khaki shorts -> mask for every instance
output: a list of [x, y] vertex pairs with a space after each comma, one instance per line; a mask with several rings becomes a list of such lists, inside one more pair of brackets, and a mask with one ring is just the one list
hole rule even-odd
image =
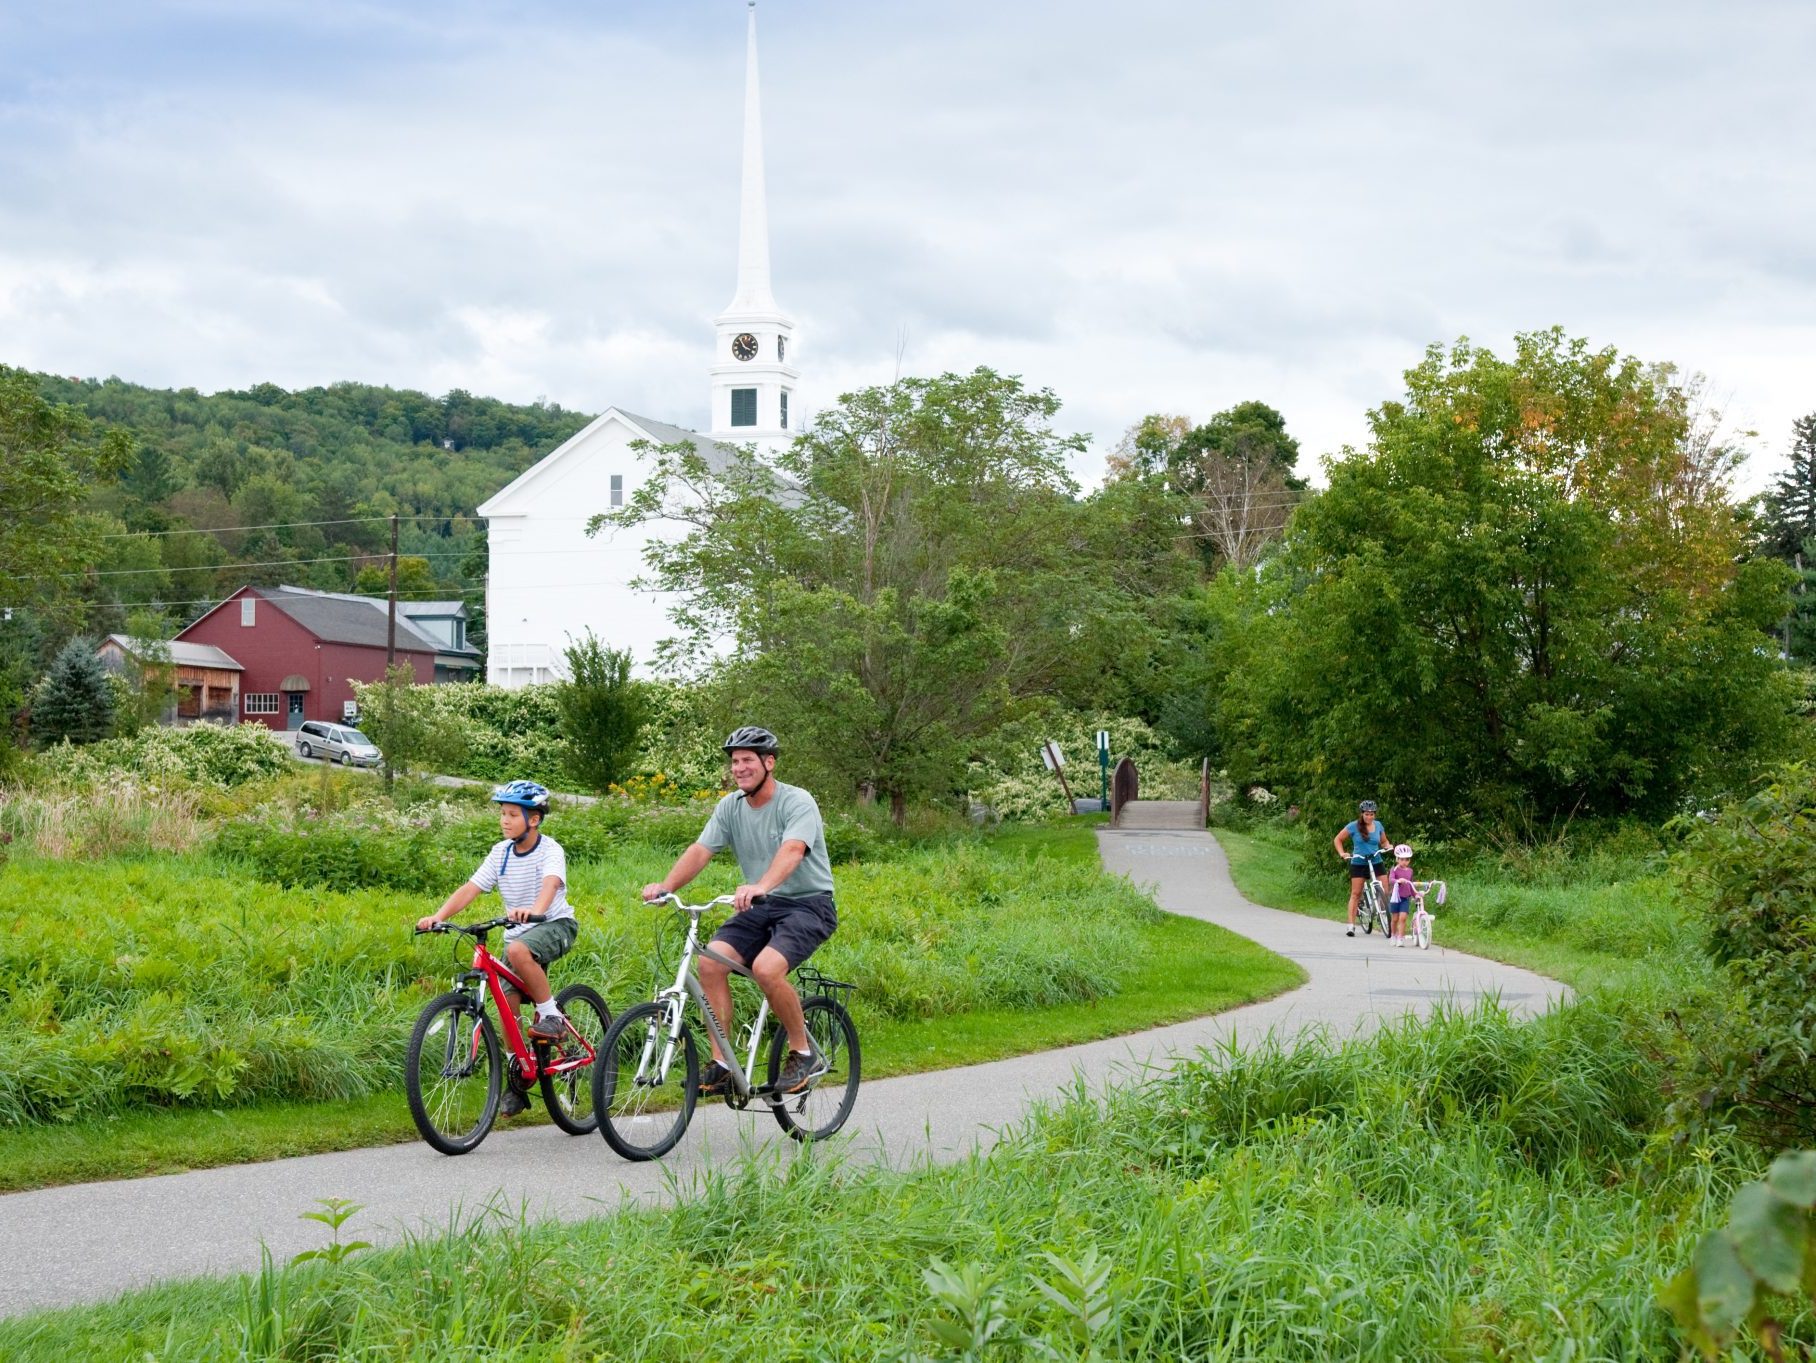
[[571, 917], [533, 924], [526, 931], [506, 944], [506, 951], [513, 943], [522, 943], [529, 951], [538, 964], [546, 968], [572, 948], [577, 938], [577, 920]]

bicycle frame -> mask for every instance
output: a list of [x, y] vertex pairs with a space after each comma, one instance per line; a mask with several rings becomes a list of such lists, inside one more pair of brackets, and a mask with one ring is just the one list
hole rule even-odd
[[[539, 1065], [532, 1047], [527, 1045], [516, 1008], [510, 1004], [505, 992], [507, 984], [526, 999], [530, 996], [527, 985], [490, 952], [482, 935], [475, 939], [472, 968], [456, 978], [454, 988], [460, 989], [482, 980], [495, 1004], [508, 1047], [519, 1063], [521, 1079], [526, 1083], [535, 1082], [542, 1074], [559, 1075], [590, 1065], [594, 1058], [593, 1046], [576, 1030], [569, 1034], [581, 1044], [584, 1055], [561, 1057], [546, 1065]], [[476, 1048], [479, 1044], [476, 1029], [472, 1044]]]
[[746, 966], [717, 953], [699, 941], [699, 924], [702, 913], [717, 904], [731, 902], [727, 896], [701, 906], [676, 905], [690, 916], [688, 931], [673, 985], [657, 992], [656, 1001], [668, 1004], [669, 1018], [666, 1036], [658, 1061], [652, 1066], [654, 1038], [647, 1040], [638, 1065], [637, 1076], [668, 1074], [685, 1022], [686, 1000], [693, 998], [725, 1062], [733, 1091], [741, 1104], [755, 1095], [773, 1106], [786, 1100], [782, 1095], [759, 1094], [754, 1079], [757, 1050], [764, 1036], [769, 1013], [768, 997], [763, 997], [756, 1016], [748, 1027], [749, 1045], [742, 1065], [732, 1044], [691, 967], [701, 954], [754, 982], [755, 976]]

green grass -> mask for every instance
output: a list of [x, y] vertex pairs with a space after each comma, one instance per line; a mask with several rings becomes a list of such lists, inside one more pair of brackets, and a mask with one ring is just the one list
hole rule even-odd
[[[1443, 866], [1419, 865], [1418, 875], [1447, 880], [1448, 904], [1435, 910], [1435, 943], [1531, 969], [1579, 989], [1636, 987], [1675, 993], [1709, 987], [1715, 975], [1701, 944], [1699, 928], [1655, 858], [1579, 858], [1527, 876], [1478, 864], [1449, 875]], [[1227, 855], [1237, 888], [1255, 904], [1341, 921], [1345, 915], [1348, 882], [1335, 864], [1328, 879], [1308, 879], [1300, 862], [1301, 835], [1297, 831], [1264, 829], [1253, 833], [1214, 829]]]
[[[18, 885], [90, 893], [107, 884], [122, 926], [76, 940], [58, 977], [24, 934], [11, 988], [0, 993], [16, 1025], [80, 1015], [77, 998], [110, 998], [138, 1019], [149, 1005], [129, 987], [140, 972], [159, 988], [190, 986], [190, 1003], [159, 1016], [184, 1041], [213, 1040], [232, 1058], [251, 1052], [234, 1034], [254, 1004], [234, 991], [268, 985], [301, 1017], [278, 1036], [313, 1044], [301, 1057], [317, 1067], [292, 1069], [320, 1087], [337, 1078], [352, 1090], [234, 1102], [192, 1091], [173, 1106], [138, 1103], [79, 1119], [15, 1121], [0, 1127], [0, 1190], [158, 1173], [417, 1139], [396, 1081], [405, 1034], [423, 999], [444, 986], [452, 967], [447, 943], [410, 940], [401, 925], [425, 909], [419, 899], [393, 891], [347, 896], [246, 886], [204, 862], [181, 867], [155, 859], [80, 869], [47, 863], [8, 868]], [[1116, 1035], [1199, 1016], [1280, 992], [1304, 978], [1294, 965], [1216, 927], [1159, 913], [1145, 896], [1096, 869], [1095, 839], [1083, 821], [1015, 833], [931, 855], [840, 871], [841, 903], [858, 903], [823, 954], [827, 971], [862, 985], [854, 1003], [870, 1078], [985, 1061]], [[608, 1000], [617, 1008], [648, 990], [657, 913], [633, 906], [606, 920], [587, 915], [583, 946], [555, 969], [555, 982], [608, 978]], [[189, 930], [214, 913], [223, 938], [243, 952], [231, 965], [212, 964], [193, 940], [170, 945], [194, 957], [179, 970], [142, 937], [142, 909]], [[595, 905], [652, 876], [642, 864], [576, 871], [576, 902]], [[267, 895], [258, 908], [220, 904], [229, 892]], [[28, 1047], [16, 1066], [54, 1052]], [[1097, 953], [1093, 974], [1072, 957]], [[314, 1027], [311, 1010], [342, 1022]]]
[[[1759, 1161], [1720, 1141], [1693, 1150], [1657, 1140], [1661, 1101], [1630, 1015], [1598, 1001], [1522, 1025], [1491, 1009], [1400, 1023], [1364, 1047], [1322, 1041], [1216, 1057], [1104, 1100], [1073, 1096], [1011, 1131], [990, 1156], [904, 1172], [846, 1166], [825, 1150], [792, 1161], [757, 1156], [705, 1176], [681, 1204], [568, 1224], [518, 1225], [507, 1208], [401, 1246], [239, 1278], [172, 1284], [111, 1302], [0, 1323], [0, 1356], [20, 1360], [360, 1359], [362, 1363], [612, 1359], [1092, 1358], [1138, 1360], [1665, 1359], [1680, 1348], [1654, 1296]], [[1788, 1322], [1792, 1349], [1814, 1338], [1807, 1310]]]

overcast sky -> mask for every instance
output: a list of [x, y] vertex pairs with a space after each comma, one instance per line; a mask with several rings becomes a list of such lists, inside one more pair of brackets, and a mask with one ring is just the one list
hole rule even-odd
[[[1067, 426], [1093, 435], [1087, 481], [1124, 428], [1152, 410], [1203, 416], [1250, 397], [1273, 403], [1314, 458], [1363, 437], [1366, 409], [1395, 394], [1425, 345], [1465, 336], [1505, 352], [1514, 332], [1558, 324], [1597, 343], [1706, 373], [1738, 424], [1760, 431], [1754, 486], [1782, 459], [1792, 418], [1816, 409], [1816, 3], [1234, 4], [1115, 0], [762, 0], [759, 17], [776, 294], [795, 317], [807, 408], [903, 372], [995, 366], [1057, 391]], [[210, 391], [270, 380], [291, 388], [345, 379], [635, 412], [703, 425], [713, 318], [734, 287], [745, 7], [742, 0], [593, 0], [589, 3], [0, 2], [0, 364]]]

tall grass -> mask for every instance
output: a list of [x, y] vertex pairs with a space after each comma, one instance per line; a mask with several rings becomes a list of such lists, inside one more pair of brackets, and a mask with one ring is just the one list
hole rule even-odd
[[[1677, 1347], [1653, 1294], [1755, 1166], [1726, 1144], [1685, 1151], [1658, 1139], [1659, 1098], [1646, 1087], [1644, 1046], [1620, 1007], [1592, 1001], [1522, 1025], [1491, 1008], [1406, 1022], [1369, 1041], [1206, 1056], [1169, 1078], [1097, 1100], [1078, 1094], [1027, 1121], [986, 1158], [904, 1173], [855, 1168], [816, 1152], [794, 1161], [748, 1160], [705, 1177], [678, 1206], [565, 1225], [526, 1226], [499, 1212], [334, 1266], [275, 1267], [246, 1279], [172, 1286], [95, 1308], [0, 1324], [0, 1354], [10, 1358], [359, 1360], [870, 1358], [1312, 1360], [1672, 1358]], [[1792, 1339], [1809, 1341], [1815, 1328], [1807, 1315], [1792, 1323]]]
[[[451, 870], [436, 893], [285, 888], [253, 879], [234, 863], [205, 857], [159, 856], [84, 862], [17, 855], [0, 867], [0, 900], [11, 907], [10, 929], [0, 940], [0, 1020], [12, 1042], [0, 1051], [0, 1125], [53, 1121], [153, 1107], [220, 1106], [257, 1099], [357, 1098], [394, 1085], [407, 1030], [423, 1002], [464, 968], [472, 949], [465, 938], [413, 938], [409, 929], [472, 869]], [[869, 1017], [924, 1018], [991, 1009], [1035, 1009], [1108, 997], [1145, 963], [1147, 937], [1128, 928], [1156, 920], [1153, 903], [1121, 881], [1076, 864], [999, 853], [975, 843], [919, 851], [838, 871], [841, 930], [814, 960], [829, 973], [859, 985], [858, 1005]], [[571, 867], [570, 895], [582, 915], [579, 943], [554, 969], [554, 983], [593, 982], [616, 1008], [649, 995], [656, 981], [672, 976], [676, 915], [637, 903], [637, 888], [668, 869], [670, 849], [623, 842], [606, 858]], [[702, 897], [732, 888], [736, 869], [724, 864], [701, 879]], [[496, 912], [495, 899], [469, 910], [469, 920]]]
[[83, 793], [57, 789], [0, 788], [0, 832], [14, 849], [56, 859], [103, 858], [153, 852], [185, 853], [204, 843], [210, 831], [201, 819], [198, 798], [191, 792], [158, 788], [128, 777]]

